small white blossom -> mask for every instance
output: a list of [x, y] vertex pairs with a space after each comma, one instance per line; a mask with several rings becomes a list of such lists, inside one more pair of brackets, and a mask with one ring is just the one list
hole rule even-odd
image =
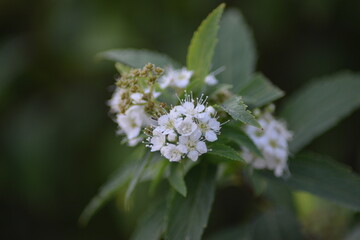
[[169, 68], [164, 76], [162, 76], [159, 80], [159, 84], [162, 89], [169, 87], [184, 88], [188, 85], [193, 74], [193, 71], [190, 71], [185, 68], [183, 68], [178, 70], [172, 69], [174, 68]]
[[186, 94], [185, 100], [180, 100], [181, 104], [172, 108], [170, 112], [159, 117], [153, 129], [151, 137], [149, 136], [147, 146], [151, 148], [151, 151], [160, 151], [163, 156], [171, 161], [179, 161], [183, 158], [187, 157], [193, 161], [197, 161], [200, 156], [208, 151], [206, 144], [206, 140], [212, 142], [217, 140], [217, 136], [220, 132], [221, 124], [217, 121], [215, 109], [206, 103], [207, 98], [203, 99], [202, 97], [194, 101], [192, 97]]
[[182, 155], [186, 150], [181, 146], [177, 146], [173, 144], [168, 144], [168, 145], [162, 148], [161, 149], [161, 154], [172, 162], [177, 162], [181, 160]]
[[206, 76], [205, 81], [206, 84], [210, 86], [216, 85], [218, 82], [218, 81], [213, 74], [208, 74], [210, 75]]
[[151, 152], [158, 151], [165, 145], [166, 141], [165, 135], [161, 134], [163, 133], [159, 133], [155, 135], [151, 138], [151, 142], [150, 142], [152, 145]]
[[186, 149], [187, 156], [192, 160], [195, 161], [199, 158], [197, 157], [202, 154], [207, 152], [207, 148], [205, 142], [200, 140], [202, 133], [198, 130], [189, 136], [180, 136], [179, 139], [179, 144], [180, 146], [184, 146]]
[[[124, 92], [119, 87], [113, 95], [112, 99], [108, 102], [111, 108], [111, 112], [117, 113], [115, 117], [115, 120], [119, 127], [118, 134], [125, 134], [128, 142], [128, 146], [135, 146], [144, 139], [139, 136], [143, 128], [153, 124], [153, 120], [150, 119], [145, 112], [144, 106], [140, 105], [134, 105], [130, 106], [124, 113], [120, 113], [119, 106], [122, 100], [120, 95]], [[133, 93], [130, 97], [134, 104], [142, 103], [142, 93]]]
[[121, 130], [121, 131], [125, 133], [128, 139], [135, 139], [139, 135], [141, 131], [143, 126], [148, 124], [146, 124], [149, 120], [145, 113], [144, 108], [143, 106], [141, 106], [135, 105], [131, 107], [124, 113], [126, 114], [118, 114], [116, 120]]
[[183, 136], [188, 136], [192, 134], [197, 128], [197, 124], [193, 121], [192, 117], [189, 117], [189, 116], [184, 119], [178, 118], [175, 123], [175, 128], [178, 133]]
[[107, 103], [110, 107], [110, 111], [114, 113], [118, 113], [120, 112], [119, 105], [121, 104], [122, 100], [122, 96], [126, 91], [124, 89], [120, 88], [116, 88], [112, 96], [112, 97]]
[[244, 159], [256, 169], [268, 169], [273, 170], [275, 175], [278, 177], [283, 175], [288, 169], [287, 163], [288, 155], [288, 141], [291, 139], [292, 135], [287, 129], [284, 123], [274, 118], [271, 113], [275, 107], [271, 106], [272, 110], [266, 112], [262, 114], [258, 113], [259, 117], [258, 121], [264, 130], [258, 129], [249, 125], [245, 127], [245, 131], [257, 146], [262, 153], [263, 157], [256, 156], [252, 153], [246, 148], [243, 149], [243, 155]]
[[134, 104], [139, 104], [147, 102], [143, 100], [143, 98], [144, 94], [140, 93], [132, 93], [130, 96], [130, 97], [132, 100]]
[[220, 124], [215, 118], [211, 118], [210, 115], [202, 115], [202, 118], [199, 119], [199, 123], [198, 126], [199, 128], [205, 136], [205, 137], [207, 141], [213, 142], [217, 140], [217, 133], [219, 132], [220, 128]]
[[175, 123], [176, 119], [177, 121], [178, 113], [175, 111], [174, 111], [162, 116], [158, 119], [158, 125], [160, 125], [156, 128], [160, 129], [158, 130], [165, 134], [170, 134], [174, 133]]

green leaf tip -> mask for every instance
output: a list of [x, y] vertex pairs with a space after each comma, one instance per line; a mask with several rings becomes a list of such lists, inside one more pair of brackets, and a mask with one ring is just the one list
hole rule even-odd
[[194, 71], [194, 76], [192, 82], [189, 86], [191, 86], [191, 90], [195, 92], [200, 90], [204, 84], [205, 78], [209, 73], [212, 62], [212, 60], [217, 42], [218, 41], [217, 36], [219, 28], [219, 22], [225, 7], [225, 3], [222, 3], [207, 16], [202, 22], [198, 28], [195, 32], [192, 38], [188, 49], [187, 60], [187, 68]]
[[251, 125], [260, 129], [262, 128], [261, 126], [252, 114], [251, 111], [247, 110], [247, 105], [243, 102], [241, 97], [239, 96], [235, 96], [226, 101], [225, 103], [221, 105], [222, 109], [226, 112], [234, 119], [243, 122], [243, 123]]
[[187, 195], [187, 189], [186, 184], [184, 180], [184, 168], [182, 164], [180, 163], [170, 163], [170, 167], [169, 182], [172, 187], [184, 197], [188, 196]]
[[220, 22], [219, 37], [219, 41], [216, 47], [213, 61], [213, 65], [215, 69], [222, 67], [225, 67], [226, 71], [222, 72], [218, 77], [219, 83], [231, 84], [233, 86], [232, 91], [237, 92], [252, 81], [251, 77], [255, 69], [257, 56], [255, 44], [252, 32], [248, 26], [241, 12], [237, 9], [229, 8], [224, 13]]
[[288, 98], [282, 107], [280, 112], [280, 116], [285, 119], [290, 130], [293, 131], [294, 136], [289, 146], [291, 152], [296, 153], [308, 144], [314, 139], [328, 130], [356, 110], [360, 108], [360, 96], [359, 92], [360, 86], [360, 74], [346, 71], [333, 74], [315, 79]]
[[[209, 146], [211, 149], [212, 150], [207, 153], [209, 154], [216, 155], [225, 158], [225, 159], [220, 159], [220, 161], [225, 161], [230, 160], [234, 161], [245, 162], [245, 161], [238, 152], [229, 146], [219, 143], [211, 143], [213, 144], [209, 144]], [[228, 160], [225, 160], [226, 158]]]
[[266, 77], [261, 73], [255, 73], [251, 78], [249, 83], [242, 88], [238, 93], [238, 94], [242, 96], [244, 101], [252, 107], [261, 107], [274, 101], [284, 96], [285, 94], [281, 89], [276, 86]]
[[101, 60], [107, 60], [121, 63], [134, 68], [138, 68], [142, 67], [148, 63], [152, 63], [159, 67], [168, 67], [166, 66], [180, 67], [181, 65], [166, 55], [158, 52], [145, 49], [134, 49], [128, 48], [126, 49], [112, 49], [102, 52], [101, 52], [96, 55], [96, 59]]

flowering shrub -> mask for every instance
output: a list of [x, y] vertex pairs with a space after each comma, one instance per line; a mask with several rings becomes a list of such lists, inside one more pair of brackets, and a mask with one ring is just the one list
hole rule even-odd
[[[264, 235], [250, 239], [267, 239], [270, 235], [263, 229], [273, 229], [265, 224], [278, 224], [275, 236], [282, 236], [286, 239], [301, 239], [301, 232], [290, 199], [281, 197], [289, 195], [288, 187], [309, 192], [355, 210], [360, 210], [360, 193], [352, 191], [360, 188], [360, 177], [337, 162], [314, 154], [296, 154], [299, 150], [320, 134], [324, 132], [360, 105], [359, 93], [360, 85], [359, 75], [348, 72], [341, 73], [315, 81], [285, 102], [276, 114], [274, 101], [284, 96], [284, 92], [274, 85], [262, 74], [254, 73], [256, 53], [251, 34], [238, 10], [228, 10], [220, 21], [224, 8], [223, 3], [203, 21], [193, 37], [188, 50], [186, 67], [162, 54], [145, 50], [123, 49], [100, 53], [101, 57], [115, 61], [120, 74], [112, 97], [108, 102], [112, 116], [118, 127], [118, 132], [130, 147], [134, 147], [134, 155], [138, 156], [138, 160], [128, 160], [120, 170], [101, 190], [86, 208], [80, 218], [81, 224], [86, 224], [92, 216], [106, 201], [125, 188], [125, 206], [134, 200], [133, 194], [138, 184], [150, 184], [149, 207], [134, 233], [133, 239], [201, 239], [209, 217], [217, 186], [228, 185], [236, 186], [245, 185], [256, 195], [269, 202], [260, 212], [253, 213], [255, 217], [233, 231], [244, 236]], [[287, 228], [292, 229], [292, 236], [287, 235]], [[220, 41], [216, 47], [217, 35]], [[211, 72], [213, 66], [218, 69]]]

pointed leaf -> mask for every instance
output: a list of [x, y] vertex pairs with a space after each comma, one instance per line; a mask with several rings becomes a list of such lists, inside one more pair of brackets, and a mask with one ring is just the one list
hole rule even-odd
[[118, 62], [116, 62], [115, 65], [115, 67], [119, 73], [119, 74], [123, 75], [121, 74], [125, 74], [131, 71], [131, 67], [128, 66], [128, 65]]
[[254, 108], [257, 107], [261, 107], [266, 104], [270, 103], [284, 96], [284, 92], [270, 82], [265, 76], [260, 73], [257, 73], [252, 77], [250, 82], [245, 87], [241, 89], [239, 93], [243, 98], [244, 102]]
[[231, 240], [235, 239], [244, 240], [277, 240], [300, 239], [304, 239], [301, 233], [300, 229], [300, 225], [297, 220], [293, 213], [285, 209], [272, 209], [263, 213], [247, 224], [239, 225], [227, 228], [212, 235], [205, 240]]
[[208, 154], [216, 155], [222, 157], [219, 161], [226, 161], [230, 159], [231, 160], [244, 162], [244, 160], [237, 151], [230, 147], [224, 144], [216, 143], [212, 143], [214, 144], [209, 144], [209, 149], [210, 147], [211, 151], [208, 151]]
[[250, 225], [238, 225], [234, 226], [228, 227], [217, 232], [204, 239], [209, 240], [252, 240], [251, 234], [252, 236]]
[[221, 106], [225, 112], [226, 111], [233, 119], [238, 120], [246, 124], [248, 124], [254, 126], [258, 128], [261, 128], [260, 124], [256, 121], [254, 116], [253, 116], [249, 110], [246, 110], [247, 107], [239, 96], [235, 96], [226, 101], [225, 103], [221, 105]]
[[163, 67], [163, 68], [168, 66], [179, 67], [180, 65], [169, 57], [163, 54], [156, 52], [144, 49], [113, 49], [106, 51], [102, 52], [97, 55], [98, 58], [103, 59], [109, 60], [122, 63], [134, 68], [141, 68], [148, 63], [152, 63], [159, 67]]
[[234, 86], [234, 92], [236, 92], [248, 84], [251, 80], [251, 76], [255, 68], [256, 58], [256, 50], [252, 34], [239, 10], [234, 9], [230, 9], [225, 12], [220, 24], [219, 37], [219, 42], [216, 48], [214, 59], [214, 65], [216, 69], [225, 65], [225, 71], [218, 75], [218, 78], [221, 83], [227, 83]]
[[194, 75], [193, 80], [191, 84], [191, 90], [194, 91], [200, 90], [204, 82], [205, 78], [209, 73], [215, 48], [217, 41], [217, 35], [219, 27], [219, 23], [225, 4], [220, 4], [216, 9], [212, 11], [202, 23], [194, 34], [189, 47], [187, 57], [187, 68], [194, 71]]
[[252, 228], [253, 236], [252, 240], [261, 240], [265, 239], [269, 240], [273, 240], [304, 239], [301, 233], [300, 229], [300, 225], [297, 220], [294, 214], [290, 211], [286, 209], [272, 209], [259, 216], [257, 220], [253, 224]]
[[281, 113], [282, 117], [287, 120], [289, 129], [294, 133], [293, 141], [290, 142], [290, 150], [295, 153], [312, 141], [312, 140], [326, 131], [335, 125], [341, 120], [355, 110], [360, 107], [360, 74], [348, 72], [344, 72], [320, 78], [313, 81], [294, 95], [290, 99], [286, 101]]
[[143, 160], [142, 160], [137, 168], [134, 173], [131, 180], [126, 192], [125, 197], [125, 205], [127, 205], [130, 198], [130, 197], [135, 189], [136, 186], [141, 178], [142, 175], [145, 169], [150, 161], [152, 156], [151, 156], [150, 152], [147, 152]]
[[288, 179], [276, 178], [271, 174], [265, 174], [268, 178], [296, 189], [306, 191], [352, 209], [360, 211], [360, 176], [342, 164], [320, 155], [316, 154], [301, 154], [289, 162], [291, 175]]
[[251, 151], [253, 153], [261, 157], [262, 155], [261, 151], [258, 148], [248, 135], [246, 135], [240, 127], [236, 126], [227, 125], [223, 127], [222, 126], [220, 138], [224, 138], [234, 142], [240, 146], [238, 147], [245, 147]]
[[168, 179], [172, 187], [178, 192], [185, 197], [186, 197], [187, 193], [187, 190], [186, 185], [184, 179], [184, 166], [180, 163], [178, 163], [174, 162], [170, 164], [170, 171]]
[[207, 224], [215, 192], [216, 166], [202, 162], [193, 168], [186, 177], [186, 182], [188, 186], [188, 196], [185, 198], [178, 194], [175, 197], [169, 215], [167, 231], [167, 239], [176, 240], [182, 240], [187, 239], [196, 240], [200, 240], [203, 232]]
[[150, 195], [153, 195], [155, 192], [161, 180], [163, 179], [165, 170], [168, 165], [168, 161], [164, 159], [163, 158], [161, 162], [160, 160], [160, 166], [156, 169], [156, 173], [152, 178], [149, 190]]
[[166, 201], [160, 201], [160, 202], [149, 208], [139, 222], [131, 238], [131, 240], [159, 240], [165, 229], [166, 206]]
[[120, 171], [110, 178], [108, 182], [100, 188], [99, 192], [90, 202], [85, 208], [82, 213], [79, 219], [79, 223], [83, 226], [86, 226], [94, 214], [119, 191], [123, 187], [128, 183], [133, 173], [134, 167], [123, 167]]

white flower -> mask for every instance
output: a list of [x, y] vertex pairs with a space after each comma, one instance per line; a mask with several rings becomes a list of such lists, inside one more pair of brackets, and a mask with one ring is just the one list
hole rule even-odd
[[188, 85], [193, 74], [193, 71], [190, 71], [185, 68], [180, 69], [182, 70], [177, 71], [176, 78], [175, 76], [173, 84], [177, 87], [182, 88], [184, 88]]
[[175, 122], [177, 120], [178, 114], [176, 111], [170, 111], [170, 113], [162, 116], [158, 119], [158, 125], [159, 125], [158, 129], [165, 134], [170, 134], [174, 132]]
[[216, 141], [217, 139], [217, 133], [219, 132], [220, 128], [220, 124], [215, 118], [211, 118], [209, 115], [205, 115], [205, 116], [200, 119], [199, 118], [199, 122], [198, 126], [199, 128], [205, 136], [206, 140], [212, 142]]
[[187, 118], [183, 119], [180, 118], [175, 121], [175, 127], [178, 133], [183, 136], [188, 136], [192, 134], [197, 128], [197, 124], [195, 123], [191, 117], [185, 117]]
[[145, 115], [144, 108], [141, 106], [132, 106], [124, 113], [126, 114], [118, 114], [116, 120], [122, 131], [126, 134], [128, 139], [132, 139], [137, 137], [140, 133]]
[[291, 138], [292, 134], [287, 130], [284, 123], [275, 119], [270, 112], [266, 112], [263, 114], [259, 113], [259, 117], [258, 121], [264, 130], [260, 130], [251, 126], [246, 126], [245, 131], [248, 135], [254, 142], [262, 153], [263, 157], [256, 156], [252, 153], [246, 148], [243, 149], [243, 156], [245, 160], [255, 168], [260, 169], [268, 169], [273, 170], [275, 175], [278, 177], [283, 175], [288, 169], [287, 165], [288, 151], [288, 142]]
[[114, 113], [120, 113], [119, 106], [122, 102], [122, 96], [126, 91], [123, 89], [117, 87], [114, 92], [111, 99], [106, 103], [110, 106], [110, 111]]
[[177, 146], [173, 144], [168, 144], [168, 145], [161, 148], [161, 154], [172, 162], [177, 162], [181, 160], [182, 155], [185, 151], [185, 149], [181, 146]]
[[216, 85], [218, 82], [218, 81], [213, 74], [208, 74], [210, 75], [206, 76], [205, 81], [206, 84], [212, 86], [212, 85]]
[[134, 104], [139, 104], [147, 102], [143, 100], [143, 96], [145, 96], [141, 93], [132, 93], [130, 96], [130, 97], [132, 100]]
[[159, 133], [155, 135], [151, 138], [150, 143], [152, 144], [151, 151], [151, 152], [158, 151], [165, 145], [166, 141], [165, 135], [164, 135], [160, 133]]
[[198, 130], [189, 136], [180, 136], [179, 139], [179, 146], [184, 146], [186, 149], [187, 155], [191, 160], [196, 161], [198, 158], [198, 156], [207, 152], [207, 148], [205, 142], [200, 140], [202, 133]]
[[164, 76], [159, 79], [159, 84], [162, 89], [163, 89], [170, 86], [171, 87], [184, 88], [188, 85], [193, 74], [193, 71], [190, 71], [185, 68], [179, 69], [181, 70], [176, 70], [172, 68], [169, 68]]

